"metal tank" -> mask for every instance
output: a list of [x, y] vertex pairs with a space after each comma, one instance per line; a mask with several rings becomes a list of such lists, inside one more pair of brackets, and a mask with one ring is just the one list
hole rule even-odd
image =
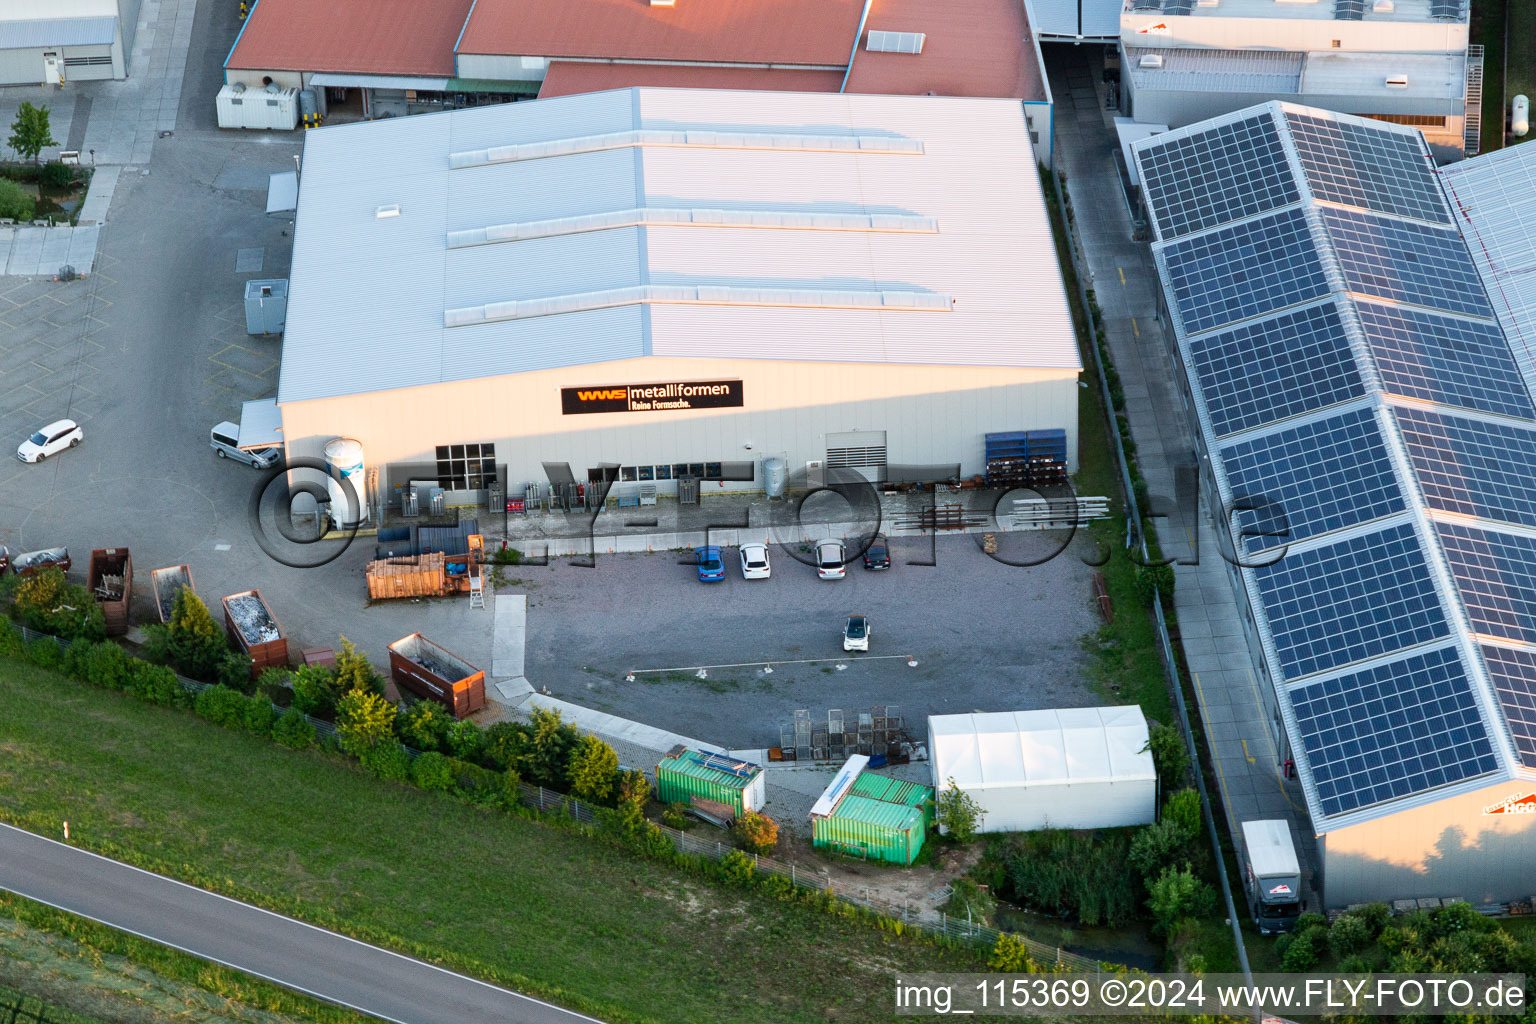
[[[348, 438], [336, 438], [325, 444], [324, 455], [328, 473], [327, 488], [330, 498], [332, 520], [341, 528], [351, 528], [367, 521], [368, 507], [363, 446], [358, 441]], [[341, 482], [342, 478], [351, 483], [351, 494]]]
[[766, 494], [768, 498], [782, 498], [785, 493], [787, 478], [787, 463], [785, 459], [777, 457], [771, 457], [763, 460], [763, 466]]

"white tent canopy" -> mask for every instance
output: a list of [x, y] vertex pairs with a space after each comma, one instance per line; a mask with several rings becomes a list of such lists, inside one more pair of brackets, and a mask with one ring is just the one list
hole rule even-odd
[[977, 800], [984, 812], [983, 831], [1020, 831], [1047, 827], [1092, 828], [1150, 823], [1156, 817], [1156, 771], [1147, 745], [1148, 727], [1139, 707], [1128, 706], [933, 716], [929, 718], [929, 751], [936, 790], [948, 788], [950, 781]]

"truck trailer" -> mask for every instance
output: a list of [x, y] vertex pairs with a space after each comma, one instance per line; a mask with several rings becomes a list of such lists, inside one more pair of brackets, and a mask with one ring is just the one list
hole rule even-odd
[[1242, 826], [1244, 844], [1246, 886], [1252, 915], [1262, 935], [1291, 931], [1302, 909], [1300, 870], [1288, 823], [1282, 820], [1245, 821]]

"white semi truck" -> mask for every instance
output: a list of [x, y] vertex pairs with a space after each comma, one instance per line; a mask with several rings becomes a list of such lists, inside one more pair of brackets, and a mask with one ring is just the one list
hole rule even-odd
[[1288, 823], [1282, 820], [1257, 820], [1242, 823], [1245, 854], [1246, 887], [1252, 915], [1262, 935], [1291, 931], [1302, 909], [1300, 894], [1300, 869]]

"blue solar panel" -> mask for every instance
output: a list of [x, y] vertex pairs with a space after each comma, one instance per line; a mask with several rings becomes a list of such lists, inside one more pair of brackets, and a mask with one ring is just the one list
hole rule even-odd
[[1294, 689], [1290, 695], [1318, 799], [1324, 814], [1331, 815], [1461, 781], [1497, 770], [1498, 763], [1456, 649], [1443, 648]]
[[1526, 767], [1536, 768], [1536, 653], [1484, 645], [1481, 650], [1519, 756]]
[[1160, 238], [1167, 239], [1285, 206], [1301, 198], [1272, 117], [1266, 114], [1156, 144], [1138, 155], [1142, 185], [1156, 219]]
[[1254, 553], [1402, 511], [1405, 506], [1373, 411], [1363, 408], [1249, 441], [1239, 441], [1221, 449], [1220, 454], [1233, 496], [1263, 497], [1269, 504], [1264, 509], [1237, 513], [1235, 517], [1247, 552]]
[[1194, 334], [1323, 296], [1330, 290], [1303, 213], [1292, 210], [1170, 244], [1163, 252], [1169, 282], [1187, 334]]
[[1462, 238], [1453, 231], [1348, 210], [1324, 209], [1321, 213], [1350, 291], [1415, 305], [1492, 318], [1493, 312]]
[[1453, 222], [1418, 135], [1378, 125], [1366, 126], [1288, 111], [1286, 117], [1312, 193], [1320, 200], [1444, 224]]
[[1394, 411], [1411, 463], [1429, 507], [1439, 510], [1536, 527], [1536, 425], [1525, 427], [1483, 422], [1420, 409], [1398, 408]]
[[1536, 643], [1536, 540], [1457, 524], [1436, 523], [1436, 527], [1474, 632], [1512, 640]]
[[1276, 315], [1275, 317], [1190, 341], [1187, 346], [1215, 434], [1221, 436], [1362, 396], [1364, 388], [1335, 306], [1331, 303]]
[[1428, 312], [1361, 302], [1356, 306], [1367, 341], [1388, 393], [1510, 416], [1536, 419], [1536, 409], [1502, 332], [1495, 323], [1463, 320]]
[[1447, 635], [1448, 627], [1412, 526], [1403, 524], [1306, 552], [1292, 552], [1274, 564], [1253, 570], [1261, 591], [1264, 608], [1285, 678], [1293, 679], [1387, 653]]

